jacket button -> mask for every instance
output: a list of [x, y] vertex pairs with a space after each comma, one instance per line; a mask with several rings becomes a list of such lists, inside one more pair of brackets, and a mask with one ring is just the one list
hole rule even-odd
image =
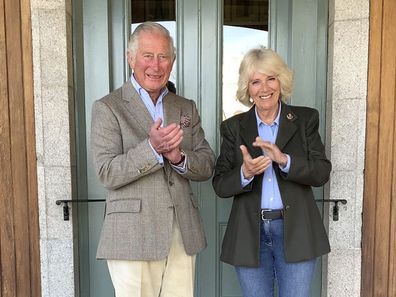
[[138, 173], [141, 174], [147, 171], [148, 170], [148, 166], [144, 166], [140, 168], [137, 170]]

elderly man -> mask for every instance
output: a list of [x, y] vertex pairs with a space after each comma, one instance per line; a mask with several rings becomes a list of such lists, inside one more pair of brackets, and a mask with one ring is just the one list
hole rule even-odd
[[91, 144], [95, 169], [100, 180], [108, 192], [104, 222], [97, 253], [97, 258], [106, 259], [117, 297], [172, 297], [176, 296], [185, 297], [193, 296], [195, 261], [195, 255], [207, 246], [197, 200], [193, 194], [189, 181], [203, 181], [212, 177], [214, 162], [214, 154], [206, 140], [194, 102], [169, 92], [166, 87], [175, 58], [175, 51], [172, 39], [167, 29], [157, 23], [147, 22], [138, 26], [131, 36], [128, 45], [128, 62], [133, 72], [129, 80], [120, 88], [94, 103], [92, 111], [92, 121]]

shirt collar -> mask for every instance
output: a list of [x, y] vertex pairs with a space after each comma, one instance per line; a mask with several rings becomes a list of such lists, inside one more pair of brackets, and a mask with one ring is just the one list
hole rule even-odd
[[[148, 95], [148, 92], [138, 83], [134, 77], [134, 76], [132, 73], [130, 80], [133, 86], [139, 94], [141, 98], [143, 94], [143, 92]], [[162, 98], [166, 95], [167, 95], [169, 91], [168, 91], [167, 87], [164, 87], [161, 91], [159, 96], [158, 101], [162, 101]]]
[[277, 115], [273, 122], [271, 124], [267, 124], [262, 121], [258, 115], [256, 106], [255, 108], [255, 112], [257, 124], [258, 127], [261, 123], [268, 126], [277, 125], [279, 125], [279, 121], [280, 117], [281, 109], [282, 104], [279, 101], [279, 106]]

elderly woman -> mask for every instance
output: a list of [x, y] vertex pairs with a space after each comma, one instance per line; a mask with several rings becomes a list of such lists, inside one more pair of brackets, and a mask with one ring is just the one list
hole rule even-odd
[[237, 97], [244, 104], [254, 103], [249, 111], [234, 116], [224, 121], [221, 126], [222, 143], [213, 178], [213, 187], [220, 198], [233, 198], [233, 203], [222, 247], [221, 260], [235, 266], [244, 297], [274, 296], [274, 281], [276, 280], [280, 297], [309, 297], [317, 257], [330, 252], [329, 241], [313, 195], [312, 186], [321, 186], [329, 180], [331, 165], [325, 154], [325, 149], [318, 132], [319, 120], [318, 111], [312, 108], [288, 105], [284, 101], [291, 95], [293, 80], [291, 71], [279, 55], [270, 49], [259, 48], [248, 51], [240, 64]]

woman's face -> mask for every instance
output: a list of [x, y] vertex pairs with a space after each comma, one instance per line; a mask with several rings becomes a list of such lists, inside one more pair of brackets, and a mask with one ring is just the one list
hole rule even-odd
[[273, 112], [277, 111], [278, 106], [278, 102], [280, 98], [280, 83], [276, 75], [269, 76], [256, 72], [254, 72], [250, 78], [249, 82], [248, 91], [250, 96], [253, 100], [259, 113], [263, 113]]

